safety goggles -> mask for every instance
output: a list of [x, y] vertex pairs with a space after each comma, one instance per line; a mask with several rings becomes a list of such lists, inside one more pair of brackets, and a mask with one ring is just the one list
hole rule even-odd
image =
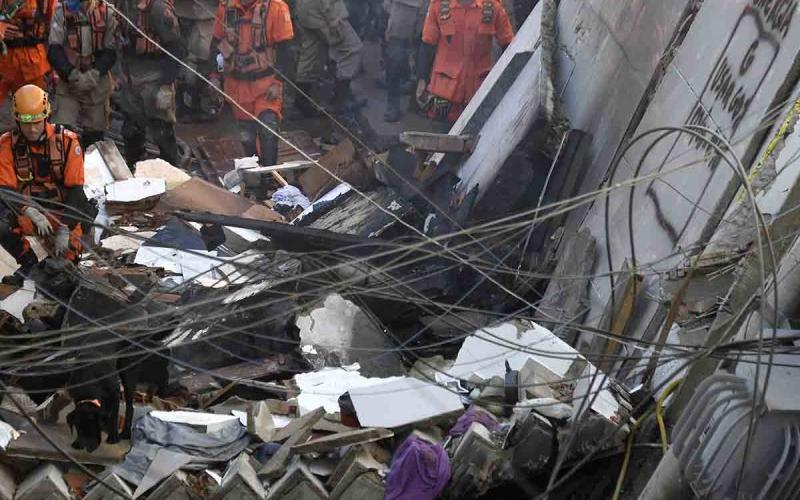
[[30, 114], [22, 113], [16, 114], [16, 120], [21, 123], [25, 123], [28, 124], [41, 122], [47, 118], [48, 114], [47, 112], [43, 112], [38, 114]]

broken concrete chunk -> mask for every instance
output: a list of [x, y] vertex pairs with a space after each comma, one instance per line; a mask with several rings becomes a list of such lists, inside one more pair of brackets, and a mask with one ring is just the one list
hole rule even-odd
[[382, 440], [394, 436], [394, 433], [386, 429], [376, 428], [370, 429], [362, 429], [330, 435], [322, 438], [312, 440], [292, 447], [293, 453], [321, 453], [333, 450], [337, 448], [349, 445], [367, 443]]
[[313, 310], [310, 314], [298, 317], [297, 326], [300, 330], [301, 346], [312, 345], [324, 360], [317, 366], [343, 366], [360, 363], [362, 375], [370, 377], [386, 377], [405, 373], [399, 355], [393, 351], [393, 344], [377, 324], [354, 303], [336, 294], [327, 297], [322, 307]]
[[14, 495], [17, 487], [13, 472], [4, 464], [0, 464], [0, 500], [14, 500]]
[[449, 491], [453, 498], [476, 498], [486, 493], [494, 482], [493, 472], [496, 468], [499, 450], [492, 439], [490, 431], [482, 424], [475, 422], [469, 428], [466, 433], [459, 441], [452, 459], [452, 478]]
[[[553, 451], [553, 440], [555, 431], [551, 424], [543, 417], [531, 412], [522, 420], [516, 422], [512, 431], [507, 440], [506, 447], [511, 449], [511, 459], [516, 469], [521, 469], [527, 474], [534, 475], [540, 472], [547, 466]], [[519, 470], [508, 473], [511, 474], [519, 474]]]
[[322, 482], [313, 475], [305, 464], [298, 458], [294, 459], [284, 476], [270, 487], [267, 499], [272, 500], [321, 500], [328, 499], [329, 496]]
[[382, 477], [388, 469], [385, 465], [376, 460], [365, 446], [357, 446], [350, 449], [329, 478], [328, 486], [332, 488], [330, 496], [331, 500], [354, 498], [360, 500], [382, 500], [385, 495], [385, 487]]
[[166, 190], [171, 190], [190, 180], [191, 176], [160, 158], [141, 161], [136, 163], [134, 176], [137, 178], [153, 178], [165, 180], [166, 185]]
[[19, 485], [16, 492], [15, 500], [40, 500], [44, 499], [53, 500], [70, 500], [70, 495], [68, 487], [62, 476], [62, 472], [57, 467], [52, 464], [45, 464], [32, 471]]
[[463, 411], [463, 404], [459, 395], [442, 387], [413, 378], [405, 377], [369, 387], [351, 390], [350, 395], [361, 426], [392, 428], [429, 419], [435, 417]]
[[[132, 497], [133, 492], [126, 482], [114, 473], [101, 476], [103, 483], [96, 483], [88, 492], [83, 500], [127, 500]], [[128, 496], [123, 496], [110, 489], [108, 486], [125, 493]]]
[[231, 462], [226, 470], [219, 488], [214, 494], [212, 500], [250, 500], [263, 499], [266, 493], [247, 454], [243, 453]]
[[187, 476], [183, 471], [176, 471], [160, 485], [148, 496], [148, 500], [193, 500], [189, 493], [191, 486], [188, 481]]

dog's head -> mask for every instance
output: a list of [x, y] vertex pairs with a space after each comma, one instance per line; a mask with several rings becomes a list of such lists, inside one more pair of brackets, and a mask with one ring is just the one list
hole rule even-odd
[[79, 450], [84, 449], [89, 452], [92, 452], [100, 446], [102, 437], [101, 433], [103, 429], [103, 416], [100, 402], [96, 400], [77, 402], [74, 410], [68, 414], [66, 420], [72, 431], [77, 434], [76, 440], [72, 443], [72, 447]]

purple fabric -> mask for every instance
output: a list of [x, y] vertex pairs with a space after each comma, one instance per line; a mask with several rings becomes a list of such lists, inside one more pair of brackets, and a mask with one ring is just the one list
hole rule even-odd
[[500, 425], [498, 421], [490, 414], [484, 411], [481, 411], [471, 407], [459, 418], [454, 426], [449, 430], [449, 436], [454, 437], [458, 437], [466, 433], [472, 423], [477, 422], [483, 425], [491, 431], [496, 431]]
[[451, 468], [448, 455], [441, 446], [415, 437], [410, 435], [403, 443], [395, 453], [386, 481], [386, 489], [385, 500], [433, 500], [441, 493], [449, 481], [451, 474]]

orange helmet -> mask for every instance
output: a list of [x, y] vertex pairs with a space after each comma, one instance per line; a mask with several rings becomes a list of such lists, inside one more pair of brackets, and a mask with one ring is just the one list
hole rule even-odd
[[17, 122], [24, 123], [37, 123], [43, 121], [50, 115], [51, 109], [48, 94], [42, 89], [36, 85], [28, 84], [18, 89], [13, 95], [12, 112]]

